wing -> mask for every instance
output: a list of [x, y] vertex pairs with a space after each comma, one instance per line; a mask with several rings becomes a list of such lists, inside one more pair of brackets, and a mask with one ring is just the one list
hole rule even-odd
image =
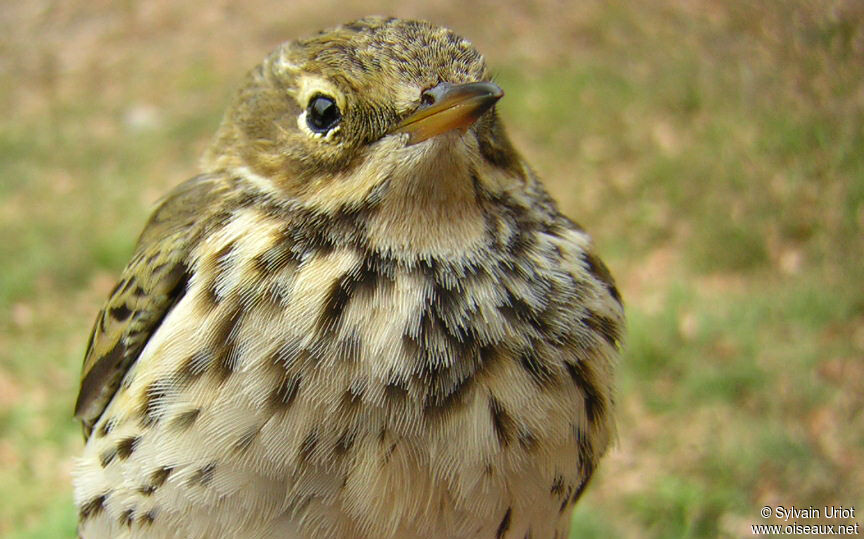
[[187, 181], [176, 188], [163, 199], [148, 221], [139, 239], [133, 256], [97, 317], [89, 340], [82, 370], [81, 386], [75, 407], [75, 416], [83, 422], [85, 440], [119, 387], [125, 375], [163, 319], [185, 293], [188, 276], [187, 260], [191, 249], [199, 239], [209, 216], [220, 207], [229, 186], [222, 176], [202, 175]]

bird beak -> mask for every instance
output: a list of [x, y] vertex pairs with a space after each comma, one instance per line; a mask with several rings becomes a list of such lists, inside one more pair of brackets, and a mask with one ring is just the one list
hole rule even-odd
[[443, 83], [423, 92], [420, 107], [400, 123], [393, 133], [409, 133], [408, 145], [412, 145], [455, 129], [460, 129], [463, 133], [504, 95], [500, 87], [490, 82], [476, 82], [456, 85], [448, 83]]

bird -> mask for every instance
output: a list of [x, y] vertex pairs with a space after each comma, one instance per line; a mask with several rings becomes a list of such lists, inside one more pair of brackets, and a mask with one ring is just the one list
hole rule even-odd
[[572, 510], [615, 437], [615, 376], [626, 324], [620, 293], [587, 232], [563, 214], [508, 137], [495, 105], [504, 95], [475, 46], [451, 30], [428, 22], [371, 16], [284, 43], [251, 70], [225, 114], [197, 174], [158, 201], [119, 280], [98, 314], [86, 349], [75, 415], [82, 424], [86, 443], [72, 471], [79, 537], [286, 538], [551, 538], [568, 536]]

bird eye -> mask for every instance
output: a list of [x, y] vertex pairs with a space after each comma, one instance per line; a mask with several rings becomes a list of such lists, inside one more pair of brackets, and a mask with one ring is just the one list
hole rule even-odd
[[309, 128], [316, 133], [325, 133], [336, 126], [341, 121], [341, 112], [333, 99], [323, 95], [317, 95], [310, 100], [307, 109], [306, 121]]

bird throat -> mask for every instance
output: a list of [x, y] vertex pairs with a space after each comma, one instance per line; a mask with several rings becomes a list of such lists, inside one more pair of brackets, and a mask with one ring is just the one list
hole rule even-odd
[[370, 147], [359, 165], [339, 174], [316, 178], [301, 189], [282, 192], [271, 182], [244, 168], [242, 174], [259, 189], [264, 189], [277, 199], [287, 195], [311, 214], [322, 216], [364, 215], [364, 238], [366, 246], [399, 259], [428, 259], [463, 255], [481, 246], [484, 240], [485, 217], [476, 192], [478, 183], [496, 183], [495, 174], [488, 174], [474, 138], [454, 131], [416, 145], [406, 146], [402, 137], [386, 137]]
[[477, 201], [475, 168], [471, 165], [471, 152], [463, 137], [454, 132], [422, 144], [405, 148], [393, 153], [387, 167], [391, 170], [385, 191], [367, 225], [370, 246], [380, 251], [400, 255], [427, 258], [460, 256], [479, 247], [484, 240], [485, 226], [484, 214]]

